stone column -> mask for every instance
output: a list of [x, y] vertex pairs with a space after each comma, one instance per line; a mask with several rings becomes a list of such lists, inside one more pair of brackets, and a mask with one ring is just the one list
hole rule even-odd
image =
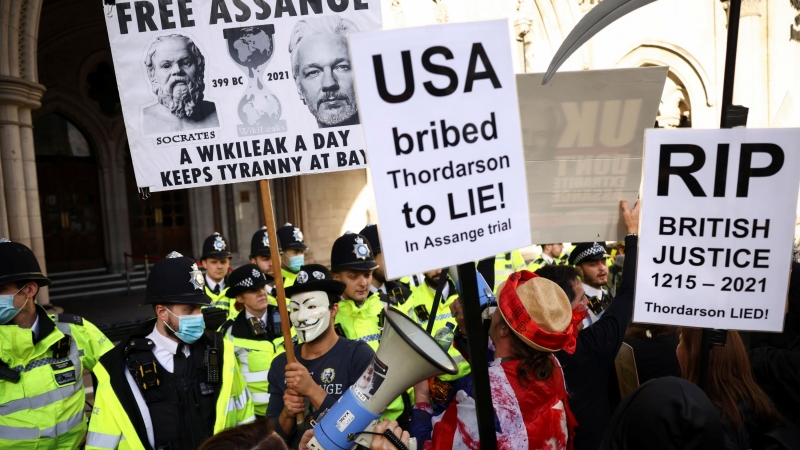
[[[0, 232], [6, 233], [10, 240], [22, 243], [30, 247], [38, 259], [43, 271], [46, 271], [43, 237], [41, 221], [32, 128], [31, 111], [41, 106], [40, 99], [45, 90], [43, 85], [15, 77], [0, 76], [0, 160], [2, 175], [2, 200], [0, 200]], [[49, 304], [49, 295], [46, 288], [41, 290], [37, 297], [37, 302], [44, 305]]]
[[733, 104], [747, 106], [749, 110], [747, 126], [751, 128], [761, 128], [769, 126], [769, 102], [767, 77], [766, 34], [764, 23], [762, 0], [742, 0], [734, 87]]

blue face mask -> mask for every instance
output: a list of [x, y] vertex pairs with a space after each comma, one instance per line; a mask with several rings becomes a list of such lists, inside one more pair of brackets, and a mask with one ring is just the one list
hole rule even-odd
[[195, 342], [202, 336], [205, 329], [204, 317], [203, 314], [189, 315], [176, 315], [167, 309], [168, 312], [178, 318], [179, 322], [178, 331], [173, 330], [165, 321], [165, 325], [184, 343], [191, 344]]
[[14, 308], [14, 297], [27, 286], [27, 284], [21, 288], [14, 294], [0, 295], [0, 325], [6, 325], [25, 307], [29, 299], [27, 298], [21, 308]]
[[300, 270], [304, 263], [304, 256], [305, 255], [301, 254], [300, 255], [294, 256], [289, 257], [289, 269], [293, 272], [297, 273]]

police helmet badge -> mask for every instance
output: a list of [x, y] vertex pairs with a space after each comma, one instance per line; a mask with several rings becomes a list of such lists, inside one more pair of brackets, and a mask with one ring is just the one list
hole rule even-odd
[[264, 247], [270, 247], [269, 237], [267, 233], [265, 233], [262, 240]]
[[325, 279], [325, 275], [321, 272], [317, 271], [314, 271], [312, 274], [313, 277], [318, 280], [323, 280]]
[[12, 242], [8, 239], [3, 237], [4, 238], [0, 238], [0, 243], [5, 243]]
[[183, 257], [183, 255], [176, 251], [173, 251], [167, 255], [166, 258], [169, 259], [179, 258]]
[[[202, 290], [205, 286], [205, 279], [202, 273], [195, 262], [191, 267], [192, 271], [190, 271], [190, 282], [194, 285], [195, 289]], [[176, 251], [172, 253], [177, 253]]]
[[297, 283], [301, 284], [305, 284], [308, 280], [308, 276], [307, 272], [303, 271], [299, 271], [296, 278]]
[[256, 279], [258, 279], [262, 277], [262, 273], [258, 270], [257, 269], [253, 269], [252, 272], [252, 277]]
[[213, 244], [215, 250], [218, 251], [222, 251], [226, 249], [226, 244], [222, 237], [223, 236], [218, 235], [215, 237], [215, 241]]
[[333, 382], [335, 378], [335, 370], [332, 368], [325, 368], [321, 374], [320, 379], [323, 384], [329, 384]]
[[300, 242], [302, 243], [304, 238], [302, 231], [297, 227], [294, 227], [293, 236], [295, 240], [295, 241]]
[[363, 239], [359, 236], [355, 236], [355, 242], [353, 252], [358, 259], [366, 260], [370, 253], [369, 248], [365, 245]]

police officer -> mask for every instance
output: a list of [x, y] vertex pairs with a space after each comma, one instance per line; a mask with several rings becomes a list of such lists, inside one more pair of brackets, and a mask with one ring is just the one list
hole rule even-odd
[[43, 275], [36, 258], [30, 249], [22, 244], [0, 239], [0, 448], [17, 449], [72, 449], [78, 447], [86, 434], [86, 423], [84, 410], [85, 398], [83, 380], [83, 369], [94, 370], [98, 358], [113, 347], [106, 337], [92, 324], [78, 316], [63, 314], [50, 316], [34, 301], [39, 288], [50, 284], [50, 279]]
[[604, 287], [608, 281], [608, 267], [606, 261], [607, 255], [604, 246], [598, 242], [586, 242], [576, 244], [569, 258], [570, 265], [574, 265], [580, 277], [582, 286], [589, 301], [589, 316], [584, 321], [584, 328], [597, 321], [613, 299], [613, 293], [609, 293]]
[[[447, 273], [443, 273], [442, 269], [436, 269], [424, 273], [424, 281], [421, 285], [414, 288], [411, 297], [405, 306], [409, 308], [400, 308], [410, 317], [419, 323], [425, 330], [430, 320], [434, 320], [433, 331], [436, 332], [450, 323], [455, 327], [457, 324], [456, 319], [451, 312], [450, 307], [458, 298], [458, 293], [453, 282]], [[464, 358], [455, 346], [451, 346], [448, 352], [458, 366], [459, 372], [455, 375], [444, 374], [437, 377], [431, 382], [431, 395], [434, 402], [440, 404], [444, 404], [453, 382], [470, 373], [471, 369], [469, 362]], [[441, 276], [448, 276], [437, 311], [436, 317], [430, 317], [432, 310], [436, 290]]]
[[233, 345], [219, 333], [206, 331], [201, 306], [209, 304], [209, 299], [205, 292], [205, 279], [194, 261], [174, 252], [154, 264], [147, 281], [146, 302], [153, 306], [156, 317], [144, 323], [125, 340], [101, 358], [95, 370], [98, 382], [87, 442], [87, 449], [195, 449], [207, 438], [220, 431], [255, 419], [251, 395], [235, 362]]
[[[268, 235], [266, 226], [263, 226], [252, 235], [249, 259], [251, 264], [257, 265], [260, 271], [266, 275], [268, 279], [274, 277], [274, 269], [272, 264], [271, 253], [272, 247]], [[280, 241], [277, 249], [280, 255], [281, 250]], [[272, 284], [274, 280], [269, 283]]]
[[[335, 318], [335, 329], [338, 334], [349, 339], [365, 342], [375, 351], [379, 346], [384, 319], [384, 305], [387, 301], [386, 295], [379, 291], [374, 293], [370, 290], [373, 271], [378, 267], [368, 239], [362, 235], [348, 232], [334, 242], [331, 254], [331, 270], [334, 279], [343, 282], [346, 286], [338, 306], [338, 312]], [[406, 408], [403, 397], [399, 397], [388, 406], [382, 417], [396, 421], [404, 411], [410, 414], [410, 399], [406, 399], [408, 408]], [[406, 414], [402, 420], [407, 421]]]
[[374, 253], [375, 261], [377, 266], [373, 273], [371, 290], [372, 294], [379, 291], [388, 297], [388, 304], [403, 309], [402, 307], [410, 297], [412, 292], [408, 285], [400, 282], [387, 280], [384, 267], [385, 266], [379, 238], [377, 225], [373, 224], [369, 224], [358, 233], [367, 238]]
[[534, 272], [543, 266], [553, 264], [560, 265], [566, 263], [562, 259], [561, 254], [565, 246], [561, 243], [555, 243], [553, 244], [541, 244], [542, 252], [540, 256], [534, 260], [528, 265], [527, 270]]
[[205, 287], [206, 293], [211, 299], [211, 306], [227, 311], [230, 311], [231, 303], [225, 295], [225, 291], [227, 288], [227, 278], [230, 267], [230, 263], [232, 255], [228, 249], [228, 245], [225, 239], [218, 232], [214, 232], [213, 234], [205, 239], [202, 250], [201, 263], [206, 270], [205, 281]]
[[[273, 317], [279, 314], [277, 306], [270, 305], [266, 289], [269, 281], [256, 264], [246, 264], [233, 271], [229, 277], [229, 285], [226, 295], [235, 301], [234, 308], [242, 311], [235, 319], [226, 321], [220, 329], [226, 339], [232, 342], [239, 367], [251, 393], [257, 417], [264, 417], [269, 403], [268, 384], [267, 378], [270, 366], [275, 356], [284, 351], [279, 319], [277, 329], [274, 325]], [[273, 342], [280, 338], [278, 346]]]
[[513, 251], [501, 254], [495, 255], [494, 274], [494, 290], [496, 295], [497, 289], [511, 274], [526, 268], [526, 264], [524, 258], [519, 250], [513, 250]]
[[282, 250], [281, 259], [282, 266], [281, 271], [284, 278], [284, 288], [289, 287], [293, 285], [300, 269], [305, 263], [305, 254], [308, 249], [304, 242], [304, 237], [302, 231], [291, 223], [287, 223], [282, 227], [277, 230], [277, 236]]

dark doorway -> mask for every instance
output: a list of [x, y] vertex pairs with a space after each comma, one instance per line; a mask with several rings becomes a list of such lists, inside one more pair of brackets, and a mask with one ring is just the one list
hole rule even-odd
[[[134, 255], [162, 257], [175, 250], [185, 256], [193, 257], [190, 228], [189, 201], [189, 194], [187, 189], [152, 193], [148, 199], [143, 199], [139, 193], [136, 184], [133, 168], [128, 149], [127, 180], [127, 187], [132, 251]], [[135, 259], [134, 264], [140, 264], [141, 260]]]
[[49, 114], [36, 121], [34, 128], [34, 142], [47, 272], [59, 272], [106, 267], [97, 166], [93, 149], [83, 133], [69, 120], [59, 114]]

